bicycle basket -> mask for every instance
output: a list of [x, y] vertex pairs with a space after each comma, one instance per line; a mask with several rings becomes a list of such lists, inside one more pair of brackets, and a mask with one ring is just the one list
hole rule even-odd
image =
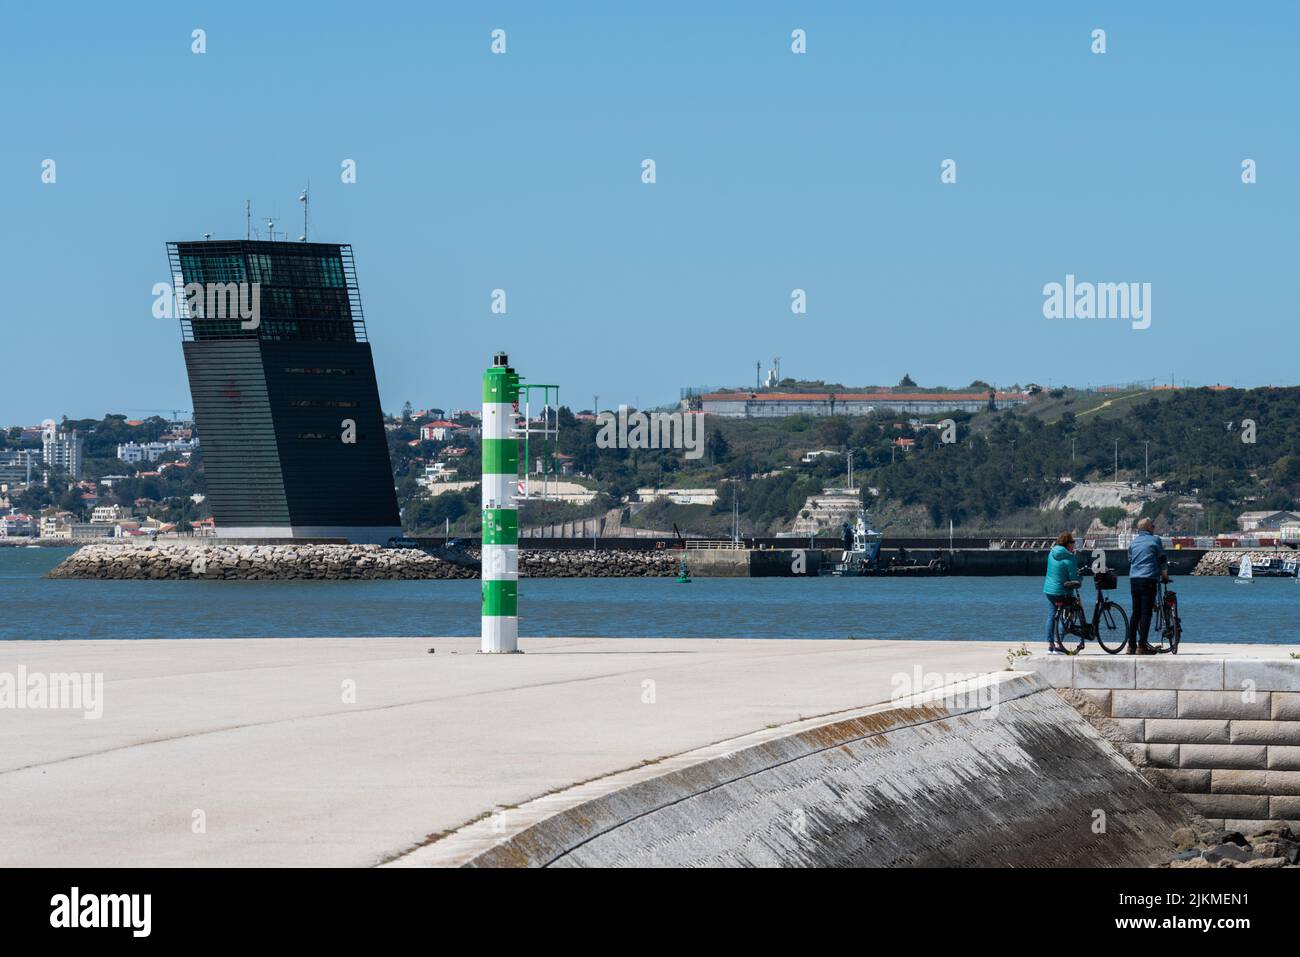
[[1117, 576], [1113, 571], [1095, 572], [1094, 579], [1095, 585], [1098, 590], [1108, 590], [1117, 588]]

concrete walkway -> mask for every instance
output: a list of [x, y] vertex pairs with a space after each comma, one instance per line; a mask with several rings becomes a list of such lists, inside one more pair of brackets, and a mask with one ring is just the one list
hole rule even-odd
[[[501, 807], [513, 806], [554, 790], [774, 725], [888, 701], [899, 689], [911, 693], [918, 671], [950, 680], [1005, 668], [1009, 642], [722, 640], [523, 639], [524, 656], [480, 657], [476, 639], [285, 639], [279, 640], [0, 642], [0, 674], [82, 672], [103, 674], [103, 715], [92, 720], [73, 710], [0, 709], [0, 866], [375, 865]], [[1196, 651], [1285, 658], [1286, 647], [1197, 645]]]

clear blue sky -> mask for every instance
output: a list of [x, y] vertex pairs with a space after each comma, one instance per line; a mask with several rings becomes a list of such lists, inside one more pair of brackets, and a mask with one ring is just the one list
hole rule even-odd
[[[526, 378], [560, 383], [575, 407], [672, 401], [680, 386], [752, 383], [755, 361], [781, 355], [784, 374], [849, 383], [893, 383], [906, 371], [922, 384], [1116, 382], [1148, 377], [1245, 385], [1295, 383], [1300, 205], [1296, 4], [1158, 3], [406, 3], [7, 4], [0, 36], [2, 257], [7, 295], [0, 423], [190, 406], [176, 324], [151, 317], [151, 285], [167, 280], [166, 240], [243, 236], [245, 198], [298, 235], [301, 185], [313, 182], [313, 239], [353, 243], [384, 407], [477, 404], [479, 375], [495, 349], [505, 348]], [[1070, 273], [1082, 280], [1152, 282], [1153, 326], [1044, 319], [1042, 286]], [[507, 290], [508, 315], [490, 314], [490, 291]], [[808, 54], [790, 53], [790, 31], [807, 29]], [[791, 314], [790, 291], [807, 289], [808, 314]], [[1241, 185], [1242, 159], [1257, 160], [1259, 183]], [[958, 161], [957, 185], [939, 183], [943, 159]], [[507, 30], [507, 54], [490, 54], [490, 31]], [[342, 159], [357, 160], [358, 183], [339, 182]], [[57, 184], [40, 184], [40, 162], [57, 160]], [[189, 52], [194, 27], [207, 30], [207, 54]], [[1107, 30], [1107, 54], [1090, 53], [1090, 32]], [[642, 185], [640, 162], [657, 161], [658, 183]]]

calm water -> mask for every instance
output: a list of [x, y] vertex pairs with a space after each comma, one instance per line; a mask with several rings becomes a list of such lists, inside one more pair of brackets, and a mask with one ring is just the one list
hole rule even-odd
[[[700, 579], [683, 586], [666, 579], [525, 580], [521, 583], [522, 633], [527, 636], [885, 638], [1041, 641], [1046, 611], [1039, 580], [1026, 578], [824, 579]], [[317, 636], [467, 636], [479, 634], [479, 585], [478, 581], [360, 582], [48, 581], [40, 576], [69, 554], [63, 549], [0, 548], [0, 638], [312, 637]], [[1300, 585], [1287, 579], [1259, 580], [1247, 587], [1224, 578], [1176, 578], [1187, 641], [1300, 642]], [[1128, 607], [1127, 585], [1123, 578], [1115, 595]]]

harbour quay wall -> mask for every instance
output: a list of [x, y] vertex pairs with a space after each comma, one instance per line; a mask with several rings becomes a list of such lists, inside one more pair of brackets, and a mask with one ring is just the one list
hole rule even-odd
[[[973, 576], [1041, 576], [1045, 574], [1048, 554], [1048, 549], [959, 548], [951, 552], [946, 549], [903, 549], [903, 556], [924, 565], [932, 559], [938, 559], [944, 562], [949, 574]], [[1171, 575], [1192, 574], [1206, 552], [1202, 549], [1166, 550]], [[1129, 568], [1127, 549], [1104, 549], [1106, 567], [1120, 575], [1127, 575]], [[898, 559], [900, 551], [887, 545], [880, 551], [883, 559]], [[1081, 564], [1091, 564], [1094, 556], [1091, 550], [1080, 549], [1077, 553]]]
[[1300, 833], [1300, 659], [1267, 660], [1187, 655], [1155, 657], [1031, 656], [1016, 659], [1016, 671], [1037, 673], [1063, 696], [1155, 784], [1181, 794], [1213, 825], [1248, 834], [1281, 823]]
[[[1169, 836], [1193, 818], [1183, 804], [1147, 781], [1037, 674], [1002, 671], [872, 707], [770, 728], [559, 791], [456, 830], [394, 861], [388, 866], [559, 867], [588, 866], [1150, 866], [1169, 859]], [[1105, 814], [1105, 828], [1096, 827], [1099, 810]]]
[[[76, 551], [46, 575], [56, 579], [181, 580], [425, 580], [478, 578], [478, 549], [436, 554], [417, 548], [386, 548], [375, 545], [319, 544], [232, 545], [216, 542], [190, 543], [135, 545], [89, 544]], [[659, 552], [571, 551], [561, 553], [520, 550], [519, 567], [521, 577], [662, 577], [676, 574], [680, 553]]]
[[817, 577], [823, 560], [834, 561], [838, 554], [821, 549], [777, 548], [752, 549], [746, 548], [692, 548], [674, 552], [679, 561], [684, 554], [691, 576], [703, 577]]
[[[948, 574], [982, 576], [1040, 576], [1044, 574], [1049, 549], [1041, 544], [1023, 547], [1024, 541], [992, 548], [990, 538], [968, 538], [886, 536], [882, 544], [881, 559], [886, 562], [926, 566], [933, 560], [943, 562]], [[524, 542], [526, 548], [549, 551], [609, 549], [625, 551], [681, 550], [684, 541], [689, 543], [688, 557], [706, 549], [707, 542], [699, 539], [679, 539], [671, 537], [559, 539], [535, 539]], [[743, 538], [741, 543], [744, 548], [790, 554], [798, 551], [823, 554], [828, 562], [838, 561], [844, 547], [839, 537], [796, 537]], [[1172, 574], [1191, 574], [1203, 556], [1215, 551], [1202, 548], [1170, 548], [1166, 551]], [[1105, 550], [1107, 567], [1122, 575], [1128, 572], [1127, 549], [1109, 548]], [[446, 540], [441, 537], [416, 537], [407, 540], [426, 548], [441, 547]], [[1078, 553], [1091, 564], [1095, 553], [1091, 549]], [[478, 544], [475, 538], [459, 538], [467, 544]]]

